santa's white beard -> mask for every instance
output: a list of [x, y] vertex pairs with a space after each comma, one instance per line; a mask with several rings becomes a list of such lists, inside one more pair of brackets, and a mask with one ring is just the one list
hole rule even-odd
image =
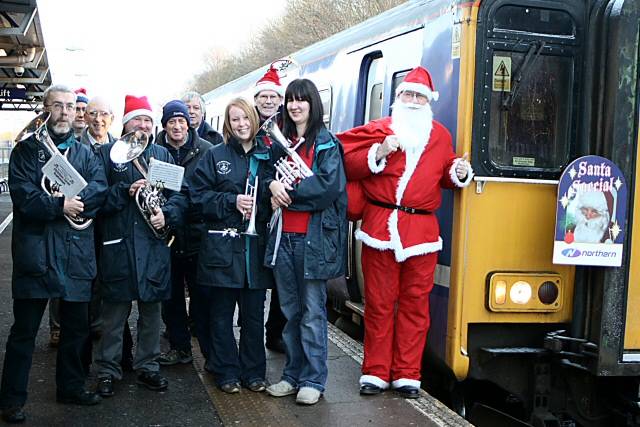
[[429, 104], [421, 105], [398, 101], [393, 105], [391, 128], [398, 139], [400, 147], [403, 151], [419, 149], [422, 150], [428, 142], [433, 124], [433, 114]]
[[577, 243], [600, 243], [607, 228], [609, 223], [608, 215], [603, 215], [597, 218], [595, 218], [588, 220], [579, 210], [576, 214], [576, 227], [574, 231], [574, 241]]

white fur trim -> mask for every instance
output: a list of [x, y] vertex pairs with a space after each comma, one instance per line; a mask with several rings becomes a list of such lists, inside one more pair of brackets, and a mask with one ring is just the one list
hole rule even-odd
[[[453, 163], [449, 171], [450, 177], [453, 183], [458, 187], [465, 187], [469, 185], [474, 175], [474, 173], [470, 163], [462, 158], [456, 158]], [[456, 171], [456, 166], [463, 161], [467, 167], [467, 176], [465, 181], [460, 181], [457, 176]]]
[[392, 388], [395, 389], [405, 386], [411, 386], [415, 387], [419, 389], [421, 385], [421, 384], [420, 380], [415, 380], [411, 379], [401, 378], [402, 379], [394, 380], [392, 383]]
[[437, 101], [439, 98], [439, 94], [437, 91], [433, 91], [426, 85], [418, 83], [412, 82], [403, 82], [396, 88], [396, 97], [402, 92], [408, 90], [425, 95], [429, 101]]
[[374, 143], [371, 147], [368, 152], [367, 159], [369, 168], [373, 174], [380, 173], [386, 166], [386, 157], [382, 158], [379, 163], [376, 160], [376, 154], [378, 147], [382, 144], [378, 143]]
[[268, 90], [276, 92], [276, 93], [282, 97], [284, 96], [284, 89], [281, 85], [277, 85], [272, 82], [267, 82], [263, 83], [257, 83], [254, 90], [254, 96], [258, 96], [258, 94], [262, 91]]
[[379, 387], [384, 390], [388, 389], [389, 387], [389, 383], [376, 376], [370, 375], [362, 375], [359, 380], [359, 385], [362, 386], [364, 382], [365, 383], [369, 383]]
[[132, 119], [138, 116], [144, 115], [150, 117], [153, 122], [153, 115], [152, 111], [145, 109], [137, 109], [131, 111], [124, 115], [122, 119], [122, 123], [123, 125]]
[[391, 241], [383, 241], [372, 237], [360, 229], [355, 232], [356, 239], [361, 241], [367, 246], [379, 250], [393, 250], [395, 258], [397, 262], [402, 262], [413, 256], [422, 255], [435, 252], [442, 250], [443, 242], [440, 236], [436, 242], [428, 242], [416, 245], [406, 248], [402, 248], [400, 243], [397, 245], [393, 245]]

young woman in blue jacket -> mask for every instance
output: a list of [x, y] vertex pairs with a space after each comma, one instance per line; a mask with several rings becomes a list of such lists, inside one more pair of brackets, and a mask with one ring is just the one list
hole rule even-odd
[[[207, 227], [202, 240], [198, 259], [197, 282], [192, 297], [209, 310], [204, 317], [208, 324], [197, 329], [208, 331], [212, 346], [205, 368], [213, 373], [217, 384], [226, 393], [238, 393], [242, 384], [254, 392], [264, 391], [266, 387], [265, 377], [266, 363], [264, 343], [264, 305], [267, 288], [272, 287], [273, 280], [271, 271], [263, 266], [266, 236], [266, 225], [271, 214], [264, 173], [269, 161], [269, 150], [264, 145], [261, 138], [256, 139], [259, 120], [254, 107], [242, 98], [236, 98], [226, 107], [223, 132], [225, 142], [208, 150], [198, 163], [189, 183], [191, 200], [196, 210], [202, 213]], [[241, 337], [238, 351], [233, 331], [233, 320], [236, 303], [240, 309]], [[244, 234], [254, 213], [255, 235]], [[246, 194], [251, 186], [255, 187], [254, 195]]]
[[[271, 201], [273, 207], [283, 210], [280, 219], [272, 225], [264, 264], [273, 268], [282, 311], [287, 320], [283, 333], [286, 353], [286, 361], [281, 380], [267, 388], [268, 394], [278, 397], [297, 394], [296, 403], [314, 405], [324, 392], [327, 376], [327, 341], [326, 286], [327, 280], [344, 274], [346, 227], [346, 182], [341, 144], [324, 126], [322, 104], [317, 88], [309, 79], [298, 79], [290, 83], [285, 94], [285, 109], [282, 134], [290, 141], [291, 147], [312, 171], [312, 175], [290, 185], [272, 177], [267, 183], [272, 194]], [[273, 160], [290, 157], [280, 144], [274, 142], [271, 147]]]

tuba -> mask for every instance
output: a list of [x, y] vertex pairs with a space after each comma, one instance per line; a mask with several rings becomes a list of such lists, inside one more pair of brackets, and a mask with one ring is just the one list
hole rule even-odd
[[160, 229], [156, 229], [151, 223], [151, 217], [155, 211], [165, 205], [167, 201], [166, 197], [162, 193], [162, 188], [152, 185], [148, 181], [148, 168], [146, 162], [143, 157], [140, 157], [148, 145], [149, 139], [148, 135], [141, 131], [134, 131], [124, 135], [113, 144], [110, 151], [110, 158], [112, 162], [119, 164], [127, 163], [131, 161], [147, 182], [145, 186], [138, 188], [134, 197], [137, 206], [142, 216], [156, 238], [161, 239], [166, 239], [169, 233], [169, 227], [166, 225]]
[[[51, 156], [59, 151], [49, 135], [46, 125], [50, 117], [50, 112], [43, 112], [34, 118], [18, 135], [16, 139], [16, 144], [26, 140], [32, 136], [48, 151]], [[85, 218], [81, 216], [72, 216], [64, 214], [65, 218], [72, 228], [78, 230], [83, 230], [89, 227], [92, 223], [94, 219]], [[52, 196], [60, 191], [58, 186], [54, 184], [43, 174], [41, 181], [41, 187], [48, 195]], [[67, 157], [68, 149], [63, 156]]]
[[[305, 163], [295, 150], [295, 147], [291, 147], [290, 141], [284, 136], [278, 127], [276, 117], [280, 113], [276, 113], [264, 122], [260, 129], [275, 143], [279, 144], [285, 151], [288, 155], [282, 157], [275, 163], [276, 175], [276, 179], [281, 182], [290, 185], [314, 175], [313, 171]], [[300, 138], [300, 145], [304, 140], [304, 138]]]

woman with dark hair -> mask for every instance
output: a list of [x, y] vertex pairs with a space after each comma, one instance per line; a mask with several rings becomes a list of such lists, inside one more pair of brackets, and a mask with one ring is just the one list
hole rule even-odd
[[[255, 109], [244, 99], [236, 98], [226, 107], [223, 132], [224, 142], [207, 151], [198, 164], [189, 183], [191, 200], [195, 208], [202, 212], [208, 230], [201, 244], [194, 298], [201, 307], [207, 307], [208, 324], [195, 326], [199, 335], [207, 334], [212, 346], [206, 368], [214, 374], [216, 383], [225, 393], [239, 393], [241, 384], [253, 391], [264, 391], [266, 387], [265, 377], [266, 363], [264, 343], [264, 306], [266, 291], [272, 284], [272, 272], [263, 266], [265, 249], [266, 225], [271, 214], [267, 187], [263, 183], [270, 153], [260, 139], [255, 139], [259, 121]], [[240, 321], [241, 333], [238, 353], [233, 330], [233, 320], [236, 303], [242, 313]], [[248, 233], [247, 229], [253, 215], [255, 215], [255, 233]]]
[[[283, 134], [291, 143], [291, 147], [314, 174], [290, 185], [271, 178], [268, 183], [272, 196], [272, 207], [283, 209], [277, 224], [272, 223], [265, 263], [273, 268], [282, 311], [287, 320], [283, 332], [286, 354], [286, 360], [281, 381], [266, 388], [269, 395], [280, 397], [297, 393], [296, 403], [312, 405], [316, 403], [324, 391], [327, 377], [327, 339], [326, 286], [327, 280], [344, 274], [346, 227], [346, 180], [340, 143], [324, 126], [322, 104], [317, 88], [309, 79], [298, 79], [290, 83], [285, 94], [285, 111], [283, 123]], [[281, 145], [275, 143], [271, 145], [272, 159], [291, 158]]]

